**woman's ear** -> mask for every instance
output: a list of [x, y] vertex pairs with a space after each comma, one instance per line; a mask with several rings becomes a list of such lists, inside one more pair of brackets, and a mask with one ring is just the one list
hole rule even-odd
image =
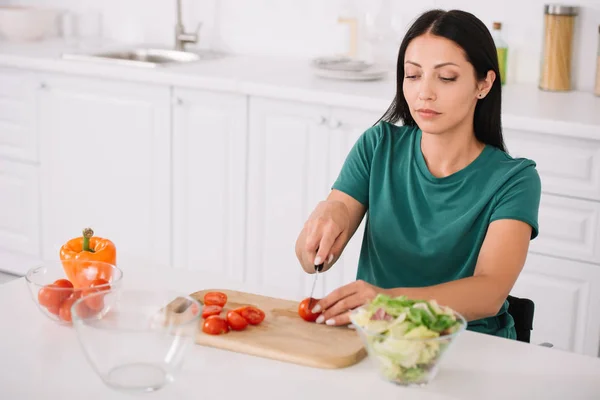
[[489, 92], [491, 89], [494, 82], [496, 78], [496, 74], [493, 70], [489, 70], [485, 78], [478, 83], [478, 88], [477, 97], [480, 99], [484, 98]]

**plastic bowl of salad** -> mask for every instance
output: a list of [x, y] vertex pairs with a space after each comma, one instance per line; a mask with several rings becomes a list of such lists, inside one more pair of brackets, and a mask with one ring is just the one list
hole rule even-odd
[[425, 386], [434, 379], [443, 356], [451, 344], [466, 328], [467, 322], [460, 314], [446, 306], [439, 305], [436, 301], [414, 300], [403, 296], [391, 297], [380, 294], [369, 303], [351, 312], [351, 321], [363, 341], [369, 357], [374, 363], [382, 377], [389, 381], [404, 386]]

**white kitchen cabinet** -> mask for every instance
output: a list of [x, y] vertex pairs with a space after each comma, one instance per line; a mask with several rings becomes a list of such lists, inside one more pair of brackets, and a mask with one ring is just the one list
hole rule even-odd
[[36, 82], [31, 72], [0, 68], [0, 157], [15, 160], [34, 163], [38, 161], [38, 153], [36, 129], [36, 111], [35, 102]]
[[170, 266], [171, 251], [170, 156], [170, 87], [108, 81], [104, 79], [84, 79], [51, 75], [44, 77], [39, 94], [39, 115], [38, 120], [40, 143], [42, 231], [43, 254], [44, 258], [57, 259], [61, 245], [68, 239], [81, 235], [82, 229], [88, 226], [93, 228], [97, 236], [110, 238], [117, 245], [117, 253], [130, 255]]
[[290, 290], [290, 296], [298, 296], [305, 291], [301, 283], [304, 276], [295, 255], [295, 242], [306, 218], [316, 203], [327, 195], [329, 182], [327, 170], [328, 160], [328, 130], [327, 126], [328, 108], [319, 106], [257, 98], [250, 98], [248, 153], [248, 189], [246, 243], [248, 269], [244, 278], [249, 282], [281, 287]]
[[205, 91], [197, 91], [176, 88], [174, 92], [173, 117], [173, 222], [173, 267], [219, 273], [242, 280], [245, 262], [246, 151], [247, 131], [247, 96]]
[[39, 204], [39, 180], [37, 167], [26, 163], [0, 159], [0, 196], [2, 204], [0, 208], [0, 249], [12, 252], [16, 252], [34, 256], [40, 256], [40, 236], [39, 227], [40, 223]]
[[512, 294], [518, 297], [526, 297], [535, 302], [534, 324], [531, 336], [531, 343], [538, 344], [544, 342], [550, 342], [558, 349], [565, 350], [595, 356], [599, 355], [600, 319], [600, 266], [586, 263], [567, 260], [529, 253], [524, 269], [512, 290]]
[[[361, 133], [377, 120], [377, 116], [355, 110], [333, 109], [329, 107], [261, 98], [250, 98], [248, 161], [247, 250], [248, 267], [246, 280], [289, 289], [291, 296], [300, 297], [309, 293], [313, 278], [302, 271], [295, 254], [295, 242], [307, 218], [319, 201], [325, 199], [351, 146]], [[360, 231], [347, 249], [348, 256], [341, 260], [334, 269], [326, 273], [315, 291], [315, 296], [321, 296], [354, 276], [357, 257], [357, 244], [360, 248]], [[346, 270], [343, 263], [349, 266]]]

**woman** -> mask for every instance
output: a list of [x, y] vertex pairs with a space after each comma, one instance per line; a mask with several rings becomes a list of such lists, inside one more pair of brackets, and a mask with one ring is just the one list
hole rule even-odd
[[349, 312], [380, 293], [396, 296], [405, 295], [410, 298], [433, 299], [458, 311], [467, 319], [469, 330], [515, 339], [514, 319], [507, 312], [507, 297], [524, 265], [530, 241], [538, 235], [538, 211], [542, 185], [533, 160], [514, 159], [505, 152], [501, 127], [501, 87], [496, 51], [490, 33], [480, 20], [466, 12], [432, 10], [421, 15], [409, 29], [399, 49], [397, 72], [397, 91], [394, 101], [380, 122], [363, 133], [351, 150], [327, 199], [319, 203], [311, 214], [296, 242], [296, 254], [304, 270], [309, 273], [315, 273], [315, 265], [323, 264], [323, 272], [333, 266], [368, 211], [356, 281], [335, 290], [316, 304], [313, 311], [323, 313], [316, 322], [336, 325], [349, 324]]

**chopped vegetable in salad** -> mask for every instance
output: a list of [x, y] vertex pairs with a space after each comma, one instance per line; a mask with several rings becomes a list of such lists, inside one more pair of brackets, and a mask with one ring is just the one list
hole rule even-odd
[[[386, 295], [379, 294], [373, 301], [357, 310], [352, 317], [352, 322], [361, 328], [369, 346], [368, 350], [377, 360], [385, 377], [396, 382], [409, 384], [427, 381], [428, 373], [435, 365], [440, 355], [451, 340], [450, 335], [464, 328], [465, 321], [457, 317], [456, 313], [448, 307], [439, 305], [435, 300], [413, 300], [403, 296], [393, 298]], [[440, 340], [421, 340], [436, 338]]]

